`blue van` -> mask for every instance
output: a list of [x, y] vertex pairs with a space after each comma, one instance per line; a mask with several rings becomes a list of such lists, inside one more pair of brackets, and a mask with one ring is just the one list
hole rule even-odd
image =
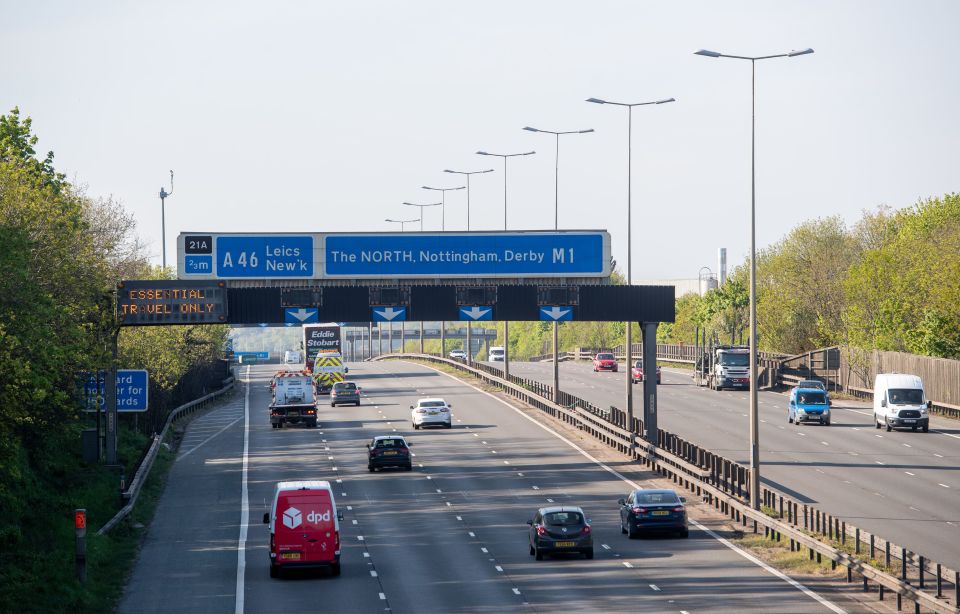
[[831, 414], [830, 407], [833, 403], [828, 399], [826, 391], [816, 388], [807, 388], [795, 387], [790, 391], [788, 410], [788, 423], [794, 423], [798, 425], [803, 422], [816, 421], [823, 425], [831, 425]]

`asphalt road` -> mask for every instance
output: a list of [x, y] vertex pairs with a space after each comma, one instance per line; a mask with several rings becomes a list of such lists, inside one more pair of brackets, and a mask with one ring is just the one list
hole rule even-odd
[[[503, 401], [422, 366], [392, 361], [351, 365], [350, 377], [364, 388], [363, 406], [322, 408], [320, 429], [270, 429], [267, 413], [269, 366], [245, 367], [250, 383], [228, 403], [192, 422], [119, 609], [123, 612], [455, 612], [803, 612], [850, 611], [849, 602], [832, 608], [726, 546], [700, 526], [692, 526], [689, 539], [661, 538], [630, 540], [619, 532], [616, 500], [632, 489], [628, 483]], [[342, 577], [313, 572], [277, 579], [268, 577], [267, 528], [260, 523], [275, 482], [292, 479], [327, 479], [335, 483], [338, 505], [342, 513]], [[527, 552], [527, 524], [537, 507], [553, 504], [582, 505], [593, 522], [596, 558], [534, 559]], [[365, 443], [375, 435], [397, 432], [407, 437], [416, 455], [414, 471], [367, 472]], [[424, 395], [443, 396], [454, 406], [455, 428], [413, 431], [409, 421], [409, 404]]]
[[[797, 426], [786, 423], [787, 394], [760, 391], [758, 397], [760, 417], [761, 481], [770, 486], [945, 565], [960, 570], [960, 426], [958, 422], [933, 416], [930, 433], [876, 430], [873, 426], [871, 406], [861, 402], [834, 400], [832, 423], [829, 427], [811, 424]], [[659, 426], [730, 459], [749, 465], [748, 393], [744, 391], [713, 391], [693, 385], [689, 370], [663, 369], [658, 395]], [[561, 389], [601, 406], [625, 407], [625, 377], [622, 366], [619, 373], [593, 373], [591, 363], [563, 362], [560, 366]], [[510, 362], [512, 374], [552, 384], [552, 363]], [[642, 386], [634, 386], [635, 413], [642, 415]]]

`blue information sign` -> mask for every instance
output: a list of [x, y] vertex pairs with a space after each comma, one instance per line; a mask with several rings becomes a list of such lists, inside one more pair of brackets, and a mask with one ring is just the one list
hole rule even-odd
[[183, 273], [187, 275], [210, 275], [213, 270], [213, 257], [209, 255], [184, 255], [184, 269]]
[[584, 231], [548, 233], [481, 233], [330, 235], [325, 238], [324, 258], [325, 266], [324, 276], [359, 278], [457, 276], [504, 277], [596, 276], [609, 273], [608, 251], [604, 247], [606, 233]]
[[148, 408], [148, 372], [144, 370], [117, 370], [117, 413], [134, 412], [145, 412]]
[[313, 237], [309, 235], [244, 236], [234, 235], [222, 235], [215, 238], [216, 269], [216, 278], [312, 278], [314, 273]]
[[242, 356], [252, 356], [261, 359], [265, 360], [269, 359], [269, 352], [263, 351], [237, 351], [233, 354], [238, 358]]
[[551, 306], [549, 307], [540, 307], [540, 311], [539, 313], [541, 321], [569, 321], [573, 319], [573, 310], [572, 306]]
[[406, 307], [398, 307], [386, 306], [384, 307], [376, 307], [372, 308], [372, 316], [371, 320], [375, 322], [381, 322], [406, 321]]
[[492, 321], [493, 311], [492, 307], [486, 306], [461, 307], [459, 309], [459, 319], [462, 321]]

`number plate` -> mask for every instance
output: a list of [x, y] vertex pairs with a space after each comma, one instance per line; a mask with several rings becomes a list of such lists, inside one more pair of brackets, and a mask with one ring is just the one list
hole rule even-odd
[[652, 515], [657, 516], [664, 516], [669, 515], [670, 512], [665, 510], [656, 510], [652, 512]]
[[391, 450], [389, 451], [385, 451], [384, 454], [386, 456], [390, 456], [395, 455], [398, 453], [395, 451]]
[[281, 553], [281, 559], [286, 560], [298, 560], [302, 557], [300, 552], [287, 552], [285, 553]]
[[904, 419], [903, 422], [906, 423], [914, 423], [917, 421], [914, 419]]
[[575, 542], [571, 541], [561, 541], [555, 543], [556, 548], [557, 547], [573, 547], [575, 546]]

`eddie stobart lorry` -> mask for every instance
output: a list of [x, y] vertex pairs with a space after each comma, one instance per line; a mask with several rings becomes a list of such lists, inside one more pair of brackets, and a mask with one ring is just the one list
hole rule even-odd
[[273, 428], [281, 428], [286, 424], [300, 424], [310, 428], [317, 428], [317, 411], [316, 398], [314, 393], [312, 373], [304, 371], [280, 371], [276, 373], [271, 381], [271, 387], [273, 391], [273, 397], [269, 407], [271, 424]]
[[346, 368], [343, 364], [340, 352], [341, 346], [340, 326], [336, 324], [321, 324], [319, 325], [303, 325], [303, 332], [306, 369], [312, 373], [314, 378], [315, 390], [316, 394], [328, 394], [335, 383], [344, 380]]

